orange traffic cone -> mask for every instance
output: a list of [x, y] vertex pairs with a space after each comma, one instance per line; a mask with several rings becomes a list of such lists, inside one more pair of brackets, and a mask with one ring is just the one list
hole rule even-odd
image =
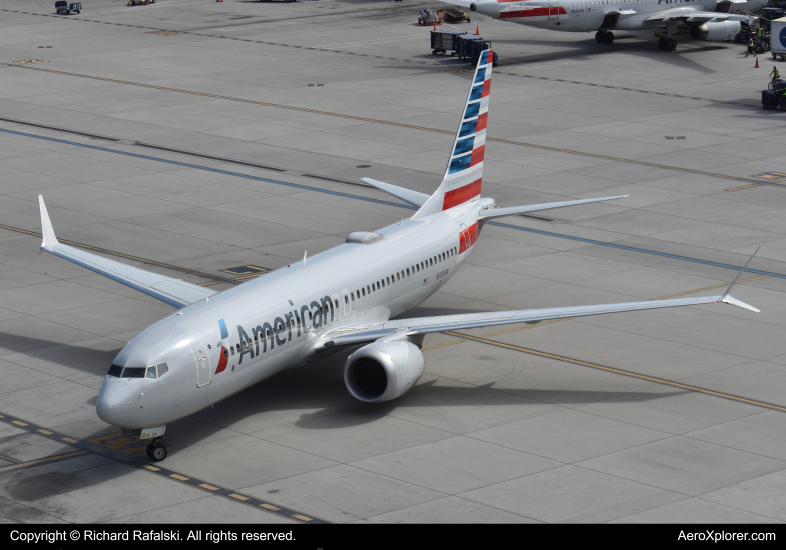
[[475, 35], [479, 35], [479, 27], [480, 26], [476, 25], [476, 31]]
[[759, 65], [758, 56], [756, 56], [756, 63], [754, 68], [760, 68]]
[[433, 30], [436, 31], [436, 25], [434, 22], [434, 25]]

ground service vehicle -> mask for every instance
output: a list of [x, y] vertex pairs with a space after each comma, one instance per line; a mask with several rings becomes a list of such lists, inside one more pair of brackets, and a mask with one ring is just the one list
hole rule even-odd
[[778, 59], [782, 61], [786, 60], [786, 17], [782, 17], [771, 22], [771, 32], [770, 36], [771, 42], [771, 51], [773, 59]]
[[418, 25], [424, 26], [433, 25], [440, 25], [444, 22], [435, 9], [424, 9], [420, 11], [420, 15], [418, 19]]
[[786, 82], [782, 81], [778, 81], [775, 85], [775, 89], [762, 90], [762, 104], [764, 109], [767, 110], [778, 109], [782, 111], [786, 111], [786, 103], [783, 98], [784, 94], [786, 91]]
[[82, 7], [81, 3], [73, 3], [69, 5], [66, 1], [60, 0], [55, 3], [56, 12], [62, 14], [69, 14], [72, 12], [79, 14]]
[[455, 55], [458, 45], [458, 36], [467, 34], [463, 31], [440, 30], [430, 32], [432, 54], [435, 55], [441, 53], [451, 52], [451, 55]]
[[440, 15], [442, 16], [443, 20], [449, 23], [455, 23], [463, 21], [469, 22], [471, 21], [465, 12], [452, 8], [448, 8], [440, 10]]

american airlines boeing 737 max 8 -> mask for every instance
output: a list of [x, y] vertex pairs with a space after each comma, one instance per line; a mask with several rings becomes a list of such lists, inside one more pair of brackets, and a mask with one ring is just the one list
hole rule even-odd
[[444, 0], [448, 3], [468, 8], [473, 11], [498, 19], [546, 29], [571, 32], [595, 32], [596, 42], [610, 44], [614, 41], [613, 30], [634, 31], [652, 29], [662, 29], [665, 34], [659, 39], [658, 49], [675, 52], [677, 45], [676, 37], [681, 36], [695, 40], [726, 41], [735, 37], [741, 31], [741, 22], [747, 19], [749, 13], [757, 13], [766, 5], [766, 0]]
[[346, 346], [361, 346], [346, 361], [344, 377], [347, 390], [358, 400], [369, 403], [399, 398], [417, 383], [424, 371], [424, 358], [420, 349], [425, 334], [442, 331], [647, 309], [723, 302], [756, 312], [760, 311], [729, 296], [730, 289], [722, 295], [612, 304], [463, 314], [390, 320], [419, 304], [445, 285], [468, 258], [487, 220], [521, 213], [621, 198], [609, 197], [497, 209], [493, 198], [480, 198], [489, 100], [492, 51], [487, 49], [480, 56], [442, 182], [432, 196], [366, 178], [368, 183], [420, 208], [412, 217], [373, 232], [350, 233], [346, 243], [228, 290], [220, 292], [127, 265], [57, 242], [42, 196], [40, 200], [43, 238], [42, 249], [174, 306], [179, 309], [144, 330], [123, 347], [106, 374], [96, 404], [97, 415], [106, 422], [150, 441], [147, 454], [154, 460], [165, 459], [164, 426], [218, 402], [281, 371], [320, 358], [320, 353]]

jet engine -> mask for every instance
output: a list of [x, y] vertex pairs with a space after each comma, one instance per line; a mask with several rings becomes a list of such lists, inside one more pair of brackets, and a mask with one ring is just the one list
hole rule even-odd
[[350, 355], [345, 366], [344, 377], [346, 387], [352, 396], [361, 401], [369, 403], [386, 401], [399, 397], [412, 388], [422, 376], [424, 369], [424, 357], [418, 347], [406, 340], [396, 342], [376, 342], [365, 346]]
[[733, 39], [741, 30], [741, 25], [739, 21], [728, 21], [724, 22], [713, 22], [700, 25], [694, 25], [690, 27], [690, 35], [692, 39], [699, 39], [709, 41], [725, 41]]

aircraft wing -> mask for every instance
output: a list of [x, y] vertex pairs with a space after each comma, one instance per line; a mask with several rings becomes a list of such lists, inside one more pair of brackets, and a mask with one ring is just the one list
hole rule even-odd
[[754, 312], [760, 312], [757, 308], [728, 296], [719, 295], [702, 297], [583, 306], [490, 312], [451, 315], [394, 320], [365, 327], [352, 333], [349, 326], [326, 333], [315, 345], [318, 352], [337, 346], [353, 345], [383, 339], [394, 339], [437, 332], [521, 323], [533, 324], [542, 321], [623, 312], [670, 307], [688, 306], [722, 302], [744, 308]]
[[646, 18], [645, 21], [650, 22], [667, 22], [673, 20], [678, 20], [687, 23], [705, 23], [713, 20], [718, 21], [745, 21], [749, 18], [745, 15], [713, 12], [705, 12], [697, 11], [687, 8], [677, 8], [664, 10]]
[[403, 340], [407, 337], [437, 332], [521, 323], [533, 324], [542, 321], [623, 312], [714, 303], [725, 303], [758, 313], [760, 310], [731, 296], [730, 292], [758, 251], [758, 247], [723, 295], [711, 296], [581, 306], [473, 313], [394, 320], [374, 324], [354, 327], [345, 326], [326, 333], [316, 342], [315, 349], [317, 353], [338, 346], [354, 345], [379, 340], [386, 341]]
[[81, 249], [60, 243], [57, 240], [42, 196], [39, 196], [42, 224], [43, 241], [40, 249], [100, 274], [175, 307], [181, 308], [215, 294], [216, 292], [184, 281], [147, 271], [112, 260], [86, 251]]

